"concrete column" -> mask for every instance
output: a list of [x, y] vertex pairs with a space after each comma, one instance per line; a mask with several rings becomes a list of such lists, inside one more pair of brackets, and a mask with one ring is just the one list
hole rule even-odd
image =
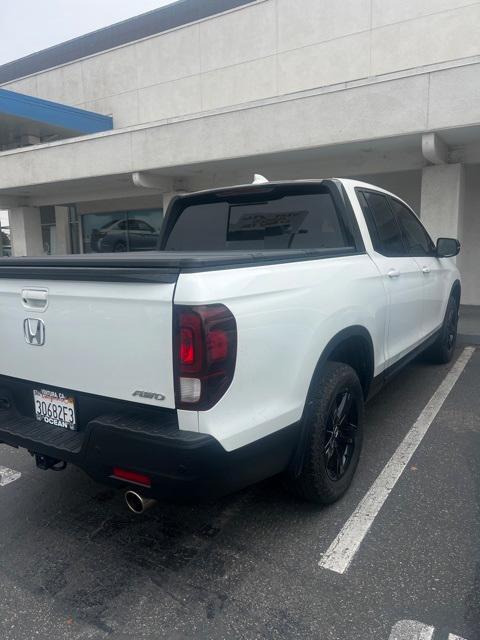
[[463, 210], [465, 183], [463, 164], [444, 164], [425, 167], [422, 173], [421, 204], [421, 218], [435, 242], [438, 237], [452, 237], [459, 238], [461, 234], [461, 228], [463, 217]]
[[56, 255], [66, 255], [71, 253], [70, 240], [69, 217], [69, 208], [65, 206], [55, 206], [56, 234]]
[[17, 207], [9, 210], [9, 216], [12, 246], [12, 254], [15, 256], [35, 256], [44, 255], [43, 247], [39, 208], [31, 207]]

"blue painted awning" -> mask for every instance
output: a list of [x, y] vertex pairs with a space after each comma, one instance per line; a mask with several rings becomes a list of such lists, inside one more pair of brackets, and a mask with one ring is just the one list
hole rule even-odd
[[80, 135], [90, 134], [113, 129], [113, 122], [112, 117], [58, 103], [26, 95], [0, 88], [0, 147], [15, 144], [16, 139], [20, 140], [22, 135], [30, 135], [35, 136], [42, 140], [65, 138]]

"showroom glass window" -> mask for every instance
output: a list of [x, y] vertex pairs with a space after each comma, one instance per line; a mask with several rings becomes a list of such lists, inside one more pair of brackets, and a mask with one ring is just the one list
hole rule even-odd
[[6, 257], [11, 255], [11, 246], [10, 231], [8, 213], [9, 212], [1, 210], [0, 213], [0, 257]]
[[56, 223], [55, 206], [40, 206], [40, 218], [42, 239], [43, 251], [45, 255], [51, 255], [56, 253]]
[[81, 216], [83, 247], [83, 253], [97, 253], [151, 251], [156, 249], [163, 217], [163, 209], [134, 210], [86, 214]]

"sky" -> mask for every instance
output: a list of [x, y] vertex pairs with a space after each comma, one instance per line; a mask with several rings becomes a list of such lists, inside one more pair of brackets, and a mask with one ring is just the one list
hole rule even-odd
[[0, 0], [0, 64], [2, 64], [95, 30], [171, 3], [173, 0], [16, 0], [12, 2], [5, 0]]

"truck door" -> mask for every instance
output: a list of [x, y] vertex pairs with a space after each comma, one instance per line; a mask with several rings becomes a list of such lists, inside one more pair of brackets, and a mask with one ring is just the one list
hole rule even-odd
[[404, 241], [400, 227], [386, 195], [372, 190], [362, 189], [356, 192], [363, 210], [374, 249], [372, 257], [383, 279], [389, 300], [386, 333], [386, 345], [387, 367], [399, 360], [421, 342], [423, 335], [422, 328], [424, 287], [423, 274], [415, 259], [410, 256]]
[[441, 261], [436, 255], [435, 245], [417, 217], [405, 204], [395, 198], [389, 198], [392, 207], [402, 231], [403, 236], [411, 257], [415, 259], [422, 273], [424, 285], [424, 300], [422, 318], [422, 332], [425, 338], [430, 335], [442, 325], [445, 309], [445, 304], [449, 297], [450, 279], [444, 277], [445, 273]]

